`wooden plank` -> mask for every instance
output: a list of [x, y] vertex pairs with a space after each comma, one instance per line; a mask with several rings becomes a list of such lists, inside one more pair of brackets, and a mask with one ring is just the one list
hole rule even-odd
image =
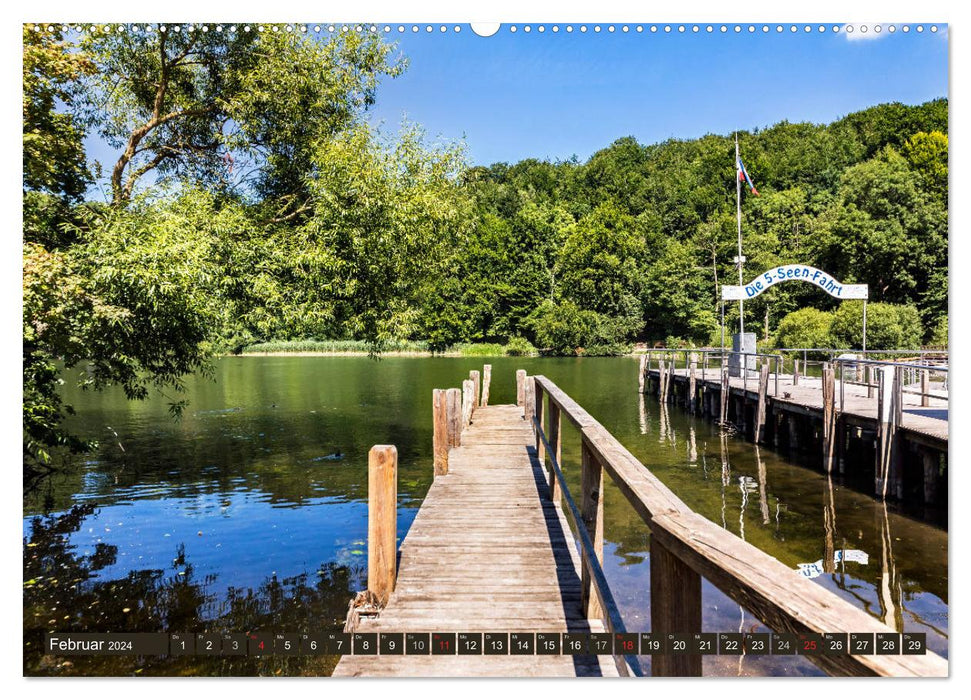
[[[447, 473], [434, 481], [400, 548], [398, 579], [384, 609], [375, 617], [360, 617], [356, 622], [356, 631], [513, 631], [582, 632], [606, 630], [601, 620], [588, 620], [583, 607], [579, 555], [563, 511], [550, 499], [546, 473], [535, 454], [535, 435], [523, 416], [523, 407], [480, 405], [462, 436], [462, 446], [449, 450]], [[614, 659], [558, 657], [497, 657], [496, 661], [473, 657], [440, 657], [410, 665], [406, 662], [422, 657], [344, 656], [333, 675], [423, 675], [427, 676], [482, 675], [549, 675], [550, 658], [559, 675], [618, 675]], [[536, 402], [530, 419], [545, 412], [545, 402]], [[551, 420], [555, 404], [550, 404]]]

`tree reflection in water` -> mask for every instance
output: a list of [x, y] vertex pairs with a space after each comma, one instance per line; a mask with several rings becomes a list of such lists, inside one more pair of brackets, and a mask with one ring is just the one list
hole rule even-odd
[[267, 632], [323, 632], [340, 630], [351, 593], [359, 587], [364, 572], [331, 563], [322, 565], [318, 571], [285, 578], [269, 577], [256, 590], [230, 588], [223, 596], [211, 593], [216, 575], [198, 576], [180, 544], [169, 568], [132, 571], [125, 578], [101, 580], [98, 572], [116, 562], [117, 546], [99, 542], [89, 554], [79, 554], [69, 540], [96, 511], [94, 504], [79, 504], [62, 514], [33, 517], [29, 537], [24, 539], [24, 675], [330, 675], [338, 658], [325, 656], [268, 657], [56, 657], [43, 654], [44, 634], [56, 631], [93, 632], [176, 632], [243, 633], [261, 630]]

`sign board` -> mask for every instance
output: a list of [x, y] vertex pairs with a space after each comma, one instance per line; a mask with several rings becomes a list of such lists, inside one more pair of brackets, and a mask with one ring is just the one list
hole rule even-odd
[[841, 299], [868, 299], [868, 285], [854, 285], [844, 284], [835, 279], [832, 275], [810, 266], [799, 264], [791, 264], [772, 268], [753, 279], [750, 283], [744, 286], [722, 285], [722, 300], [744, 300], [756, 297], [763, 292], [781, 282], [794, 281], [801, 281], [813, 284], [832, 296]]

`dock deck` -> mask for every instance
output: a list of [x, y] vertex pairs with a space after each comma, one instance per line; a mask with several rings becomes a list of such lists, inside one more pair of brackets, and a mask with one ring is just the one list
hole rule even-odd
[[[604, 632], [602, 622], [588, 619], [581, 606], [580, 557], [562, 508], [551, 501], [545, 473], [536, 455], [534, 434], [519, 405], [496, 405], [477, 408], [471, 424], [462, 432], [461, 446], [449, 450], [447, 474], [436, 478], [400, 548], [397, 584], [384, 609], [376, 618], [362, 618], [355, 632]], [[334, 676], [509, 676], [618, 676], [613, 656], [479, 655], [375, 656], [347, 655], [338, 662]]]
[[[948, 427], [949, 405], [947, 396], [935, 396], [928, 399], [928, 406], [922, 406], [920, 397], [905, 391], [902, 395], [903, 405], [900, 429], [931, 440], [948, 442]], [[819, 377], [803, 376], [799, 378], [799, 384], [794, 386], [792, 374], [779, 374], [777, 395], [775, 374], [770, 374], [767, 389], [767, 396], [790, 409], [801, 409], [822, 415], [823, 407], [822, 381]], [[875, 423], [878, 419], [876, 392], [869, 396], [866, 387], [848, 381], [842, 388], [842, 414]], [[758, 378], [753, 371], [754, 378], [731, 377], [729, 381], [733, 392], [747, 392], [750, 400], [757, 401], [758, 387]], [[720, 381], [715, 371], [711, 371], [703, 377], [700, 368], [697, 372], [697, 383], [717, 389]], [[673, 370], [678, 381], [687, 382], [689, 374], [687, 367]], [[836, 380], [836, 407], [840, 407], [840, 381]]]

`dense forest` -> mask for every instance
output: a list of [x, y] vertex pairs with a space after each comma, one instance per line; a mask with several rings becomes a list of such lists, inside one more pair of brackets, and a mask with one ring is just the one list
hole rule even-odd
[[[272, 340], [358, 340], [376, 351], [409, 340], [439, 352], [460, 343], [496, 343], [557, 354], [618, 354], [638, 340], [671, 345], [719, 343], [718, 285], [737, 283], [734, 142], [730, 133], [647, 145], [622, 137], [585, 160], [469, 166], [461, 143], [430, 141], [418, 125], [404, 124], [392, 135], [368, 125], [367, 111], [380, 97], [380, 85], [408, 68], [395, 48], [369, 32], [345, 32], [321, 39], [285, 29], [245, 32], [185, 26], [167, 31], [100, 27], [67, 37], [55, 26], [24, 27], [23, 162], [24, 468], [44, 470], [54, 447], [84, 450], [84, 443], [64, 430], [57, 387], [65, 368], [83, 368], [82, 381], [93, 388], [120, 384], [131, 399], [166, 391], [177, 414], [179, 381], [189, 373], [206, 371], [210, 357]], [[739, 134], [744, 159], [761, 195], [743, 192], [746, 280], [773, 265], [800, 262], [825, 269], [844, 282], [870, 284], [870, 347], [903, 347], [947, 343], [948, 105], [944, 98], [920, 105], [880, 104], [826, 125], [784, 122]], [[746, 304], [746, 322], [768, 345], [854, 347], [860, 343], [859, 310], [805, 285], [782, 285]], [[116, 161], [96, 164], [83, 149], [89, 135], [115, 148]], [[725, 317], [729, 334], [739, 324], [734, 304]]]

